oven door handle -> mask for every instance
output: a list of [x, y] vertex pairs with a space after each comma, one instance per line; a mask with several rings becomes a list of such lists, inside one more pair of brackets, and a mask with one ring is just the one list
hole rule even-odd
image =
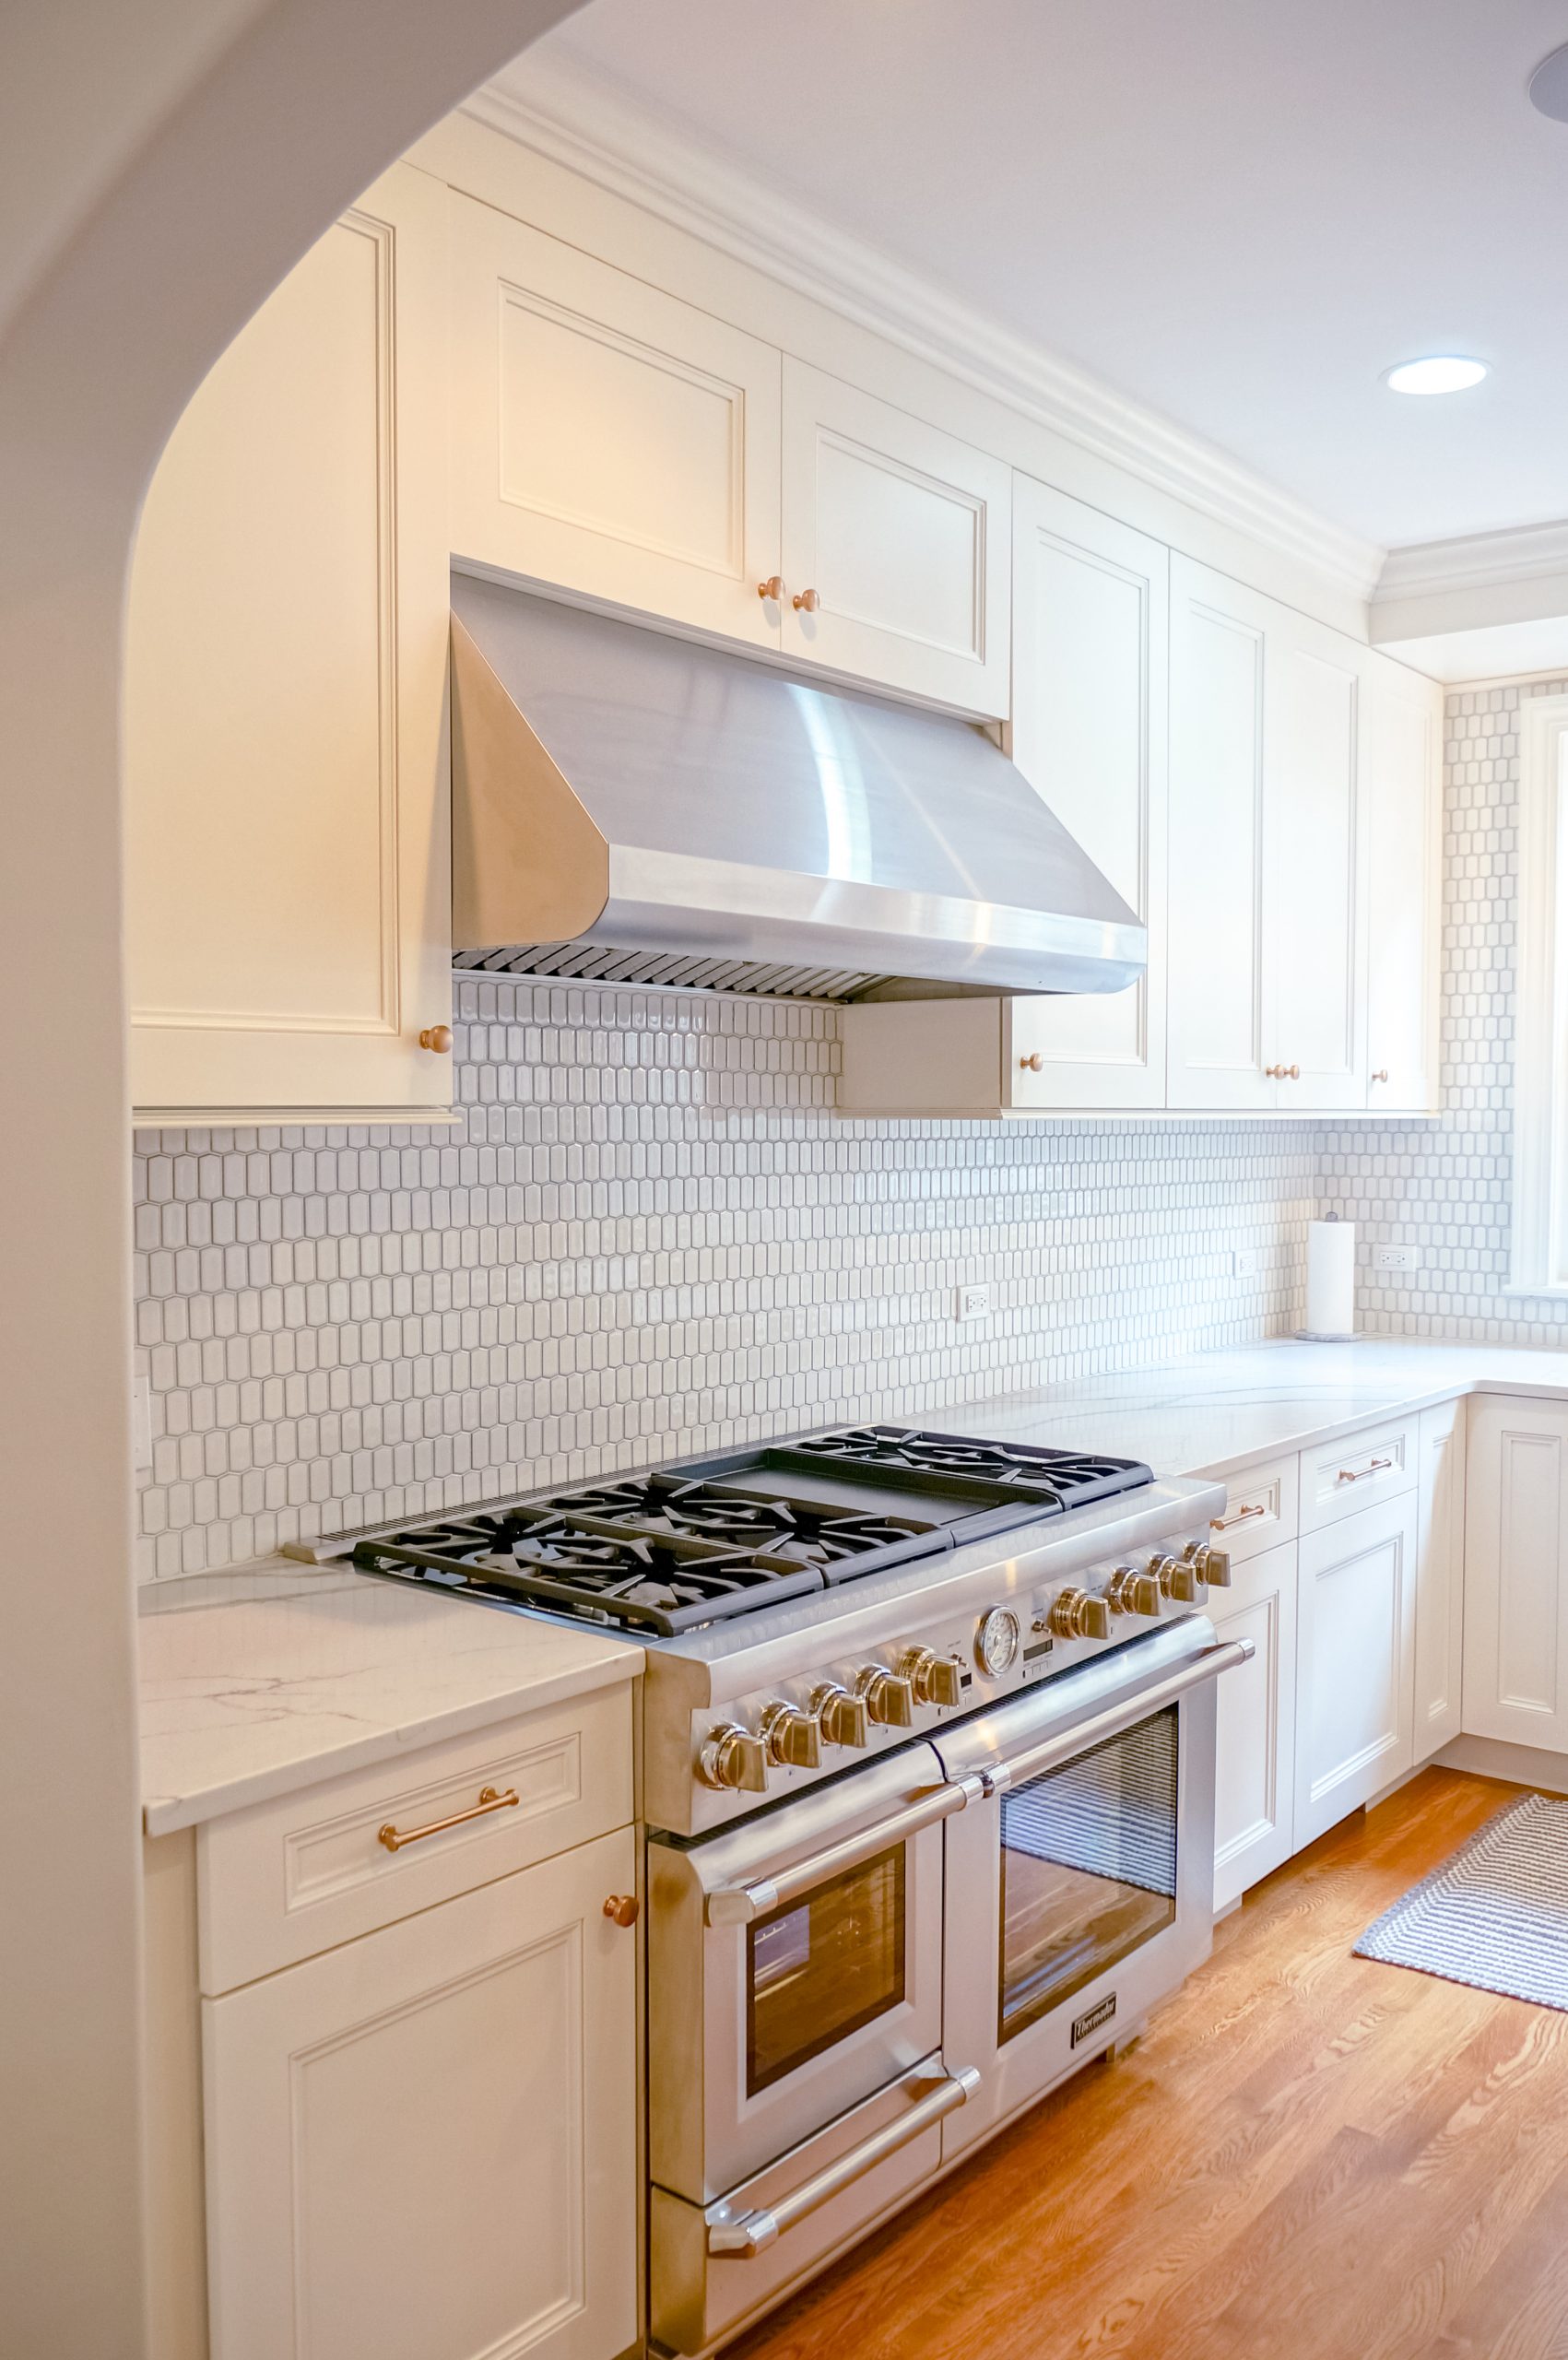
[[835, 1875], [845, 1872], [983, 1799], [989, 1789], [985, 1776], [976, 1774], [931, 1788], [908, 1806], [849, 1837], [789, 1865], [772, 1878], [753, 1880], [738, 1887], [719, 1887], [706, 1897], [706, 1923], [715, 1927], [745, 1925], [772, 1913]]
[[981, 2089], [982, 2075], [971, 2067], [944, 2077], [903, 2115], [842, 2155], [770, 2207], [744, 2212], [733, 2220], [709, 2223], [706, 2245], [710, 2255], [745, 2260], [762, 2252], [785, 2232], [968, 2101]]
[[1214, 1644], [1175, 1670], [1100, 1713], [1040, 1740], [1011, 1757], [988, 1766], [981, 1775], [993, 1792], [1047, 1771], [1121, 1732], [1226, 1671], [1253, 1659], [1256, 1646], [1250, 1638]]

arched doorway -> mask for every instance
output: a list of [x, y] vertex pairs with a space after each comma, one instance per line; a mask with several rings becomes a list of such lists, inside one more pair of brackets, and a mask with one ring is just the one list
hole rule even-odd
[[12, 1542], [0, 1580], [0, 2345], [22, 2360], [141, 2360], [140, 1909], [129, 1446], [130, 1244], [121, 947], [117, 720], [124, 584], [139, 502], [167, 433], [207, 367], [259, 301], [347, 202], [467, 90], [578, 5], [570, 0], [70, 0], [0, 34], [0, 128], [9, 157], [0, 266], [0, 950], [6, 978], [0, 1057], [0, 1469]]

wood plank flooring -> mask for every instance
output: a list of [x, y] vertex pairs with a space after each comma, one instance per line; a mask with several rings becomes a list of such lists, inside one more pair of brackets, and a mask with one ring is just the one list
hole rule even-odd
[[1261, 1886], [1217, 1929], [1215, 1955], [1119, 2063], [1091, 2067], [726, 2353], [726, 2360], [1568, 2360], [1568, 2016], [1350, 1955], [1363, 1928], [1516, 1790], [1491, 1782], [1432, 1769], [1373, 1812], [1353, 1817]]

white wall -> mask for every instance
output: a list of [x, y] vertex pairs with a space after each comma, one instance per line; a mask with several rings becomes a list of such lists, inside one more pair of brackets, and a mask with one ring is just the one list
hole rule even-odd
[[0, 144], [6, 151], [0, 249], [0, 1097], [6, 1125], [0, 1157], [0, 1486], [14, 1539], [0, 1581], [0, 2347], [10, 2360], [136, 2360], [147, 2351], [142, 2260], [137, 1805], [130, 1577], [129, 1238], [121, 957], [117, 726], [122, 594], [136, 506], [168, 429], [223, 344], [319, 231], [439, 113], [568, 8], [565, 0], [468, 0], [454, 10], [398, 0], [65, 0], [0, 18]]

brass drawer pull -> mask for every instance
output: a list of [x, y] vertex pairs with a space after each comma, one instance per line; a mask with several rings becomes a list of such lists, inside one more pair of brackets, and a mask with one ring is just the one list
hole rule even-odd
[[619, 1928], [625, 1929], [634, 1926], [640, 1914], [640, 1899], [633, 1895], [609, 1895], [603, 1902], [603, 1915]]
[[1250, 1518], [1266, 1516], [1268, 1512], [1264, 1504], [1243, 1505], [1233, 1516], [1210, 1520], [1210, 1528], [1215, 1531], [1223, 1531]]
[[1391, 1458], [1374, 1458], [1366, 1468], [1357, 1470], [1338, 1469], [1336, 1480], [1339, 1483], [1354, 1483], [1380, 1471], [1385, 1471], [1391, 1468], [1394, 1462]]
[[481, 1789], [477, 1802], [467, 1809], [423, 1826], [401, 1833], [392, 1823], [384, 1823], [378, 1832], [378, 1839], [384, 1847], [394, 1853], [409, 1845], [502, 1809], [519, 1806], [520, 1799], [514, 1788], [501, 1793], [490, 1785]]

